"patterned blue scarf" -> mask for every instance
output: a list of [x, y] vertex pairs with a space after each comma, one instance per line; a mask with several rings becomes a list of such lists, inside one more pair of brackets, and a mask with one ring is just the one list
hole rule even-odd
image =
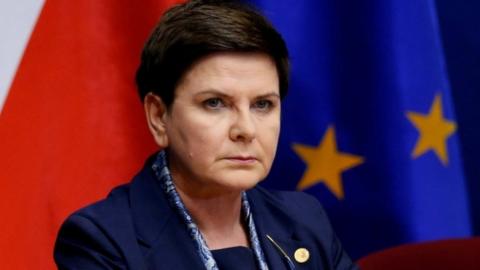
[[[170, 202], [176, 209], [184, 221], [191, 237], [194, 243], [198, 253], [207, 270], [218, 270], [217, 265], [200, 231], [188, 212], [176, 190], [172, 177], [168, 168], [165, 151], [160, 151], [157, 156], [156, 160], [152, 166], [156, 176], [165, 192]], [[242, 194], [242, 212], [249, 231], [250, 241], [258, 266], [260, 270], [269, 270], [262, 250], [259, 242], [248, 200], [247, 195], [244, 191]]]

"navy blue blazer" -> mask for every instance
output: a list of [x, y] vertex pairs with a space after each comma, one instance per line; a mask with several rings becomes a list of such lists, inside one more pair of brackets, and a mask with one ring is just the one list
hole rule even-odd
[[[111, 191], [107, 198], [74, 213], [65, 221], [60, 230], [55, 244], [54, 255], [55, 261], [59, 269], [163, 269], [188, 270], [205, 269], [181, 218], [169, 204], [165, 195], [154, 175], [149, 162], [143, 169], [129, 184], [120, 186]], [[297, 269], [357, 269], [342, 248], [330, 225], [325, 212], [315, 198], [300, 192], [270, 192], [260, 187], [255, 187], [247, 192], [256, 225], [256, 229], [268, 264], [271, 270], [289, 270], [286, 259], [282, 254], [267, 238], [267, 234], [288, 254]], [[301, 263], [295, 262], [294, 253], [300, 247], [306, 248], [310, 254], [308, 261]]]

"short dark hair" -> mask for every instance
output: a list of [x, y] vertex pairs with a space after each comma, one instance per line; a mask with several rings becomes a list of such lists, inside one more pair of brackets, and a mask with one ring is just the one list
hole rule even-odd
[[192, 64], [201, 58], [217, 52], [258, 52], [268, 54], [275, 63], [279, 79], [280, 95], [282, 99], [287, 93], [289, 76], [289, 64], [287, 47], [282, 37], [263, 16], [251, 7], [237, 1], [215, 0], [193, 0], [173, 7], [164, 14], [147, 41], [142, 52], [141, 62], [136, 75], [136, 81], [139, 94], [142, 100], [150, 91], [161, 97], [168, 108], [173, 102], [175, 89], [179, 81]]

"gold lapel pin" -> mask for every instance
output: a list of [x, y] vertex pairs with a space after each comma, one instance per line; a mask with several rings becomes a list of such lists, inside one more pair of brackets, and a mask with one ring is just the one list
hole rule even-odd
[[304, 263], [308, 261], [310, 256], [309, 251], [305, 248], [299, 248], [295, 251], [294, 256], [295, 260], [299, 263]]

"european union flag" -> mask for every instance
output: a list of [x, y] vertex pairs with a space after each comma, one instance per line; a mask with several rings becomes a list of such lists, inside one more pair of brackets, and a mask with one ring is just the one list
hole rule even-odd
[[471, 232], [470, 218], [459, 150], [456, 124], [440, 39], [434, 1], [400, 0], [353, 1], [312, 0], [308, 1], [279, 0], [257, 0], [252, 2], [270, 19], [287, 41], [291, 55], [292, 73], [290, 90], [282, 111], [282, 131], [276, 160], [270, 176], [263, 185], [279, 189], [300, 189], [316, 196], [323, 203], [344, 246], [354, 259], [370, 252], [403, 243], [445, 238], [469, 236]]

